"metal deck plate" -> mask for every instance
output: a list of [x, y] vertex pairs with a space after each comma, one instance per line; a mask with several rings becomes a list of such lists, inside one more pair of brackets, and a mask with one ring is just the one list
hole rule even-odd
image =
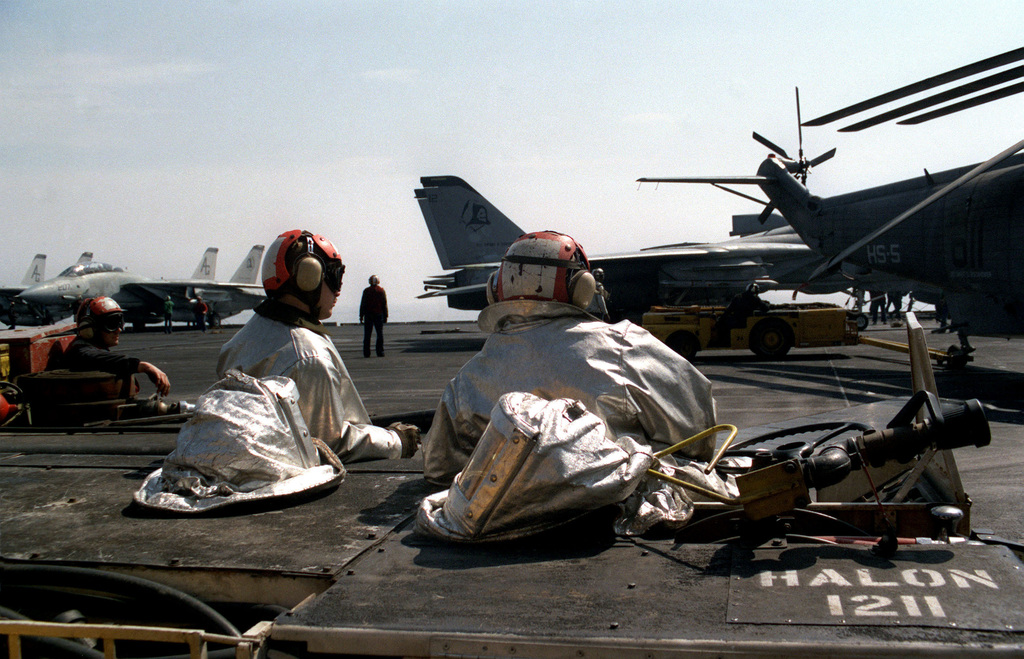
[[133, 506], [131, 497], [153, 465], [143, 469], [110, 469], [105, 456], [79, 457], [79, 468], [4, 467], [0, 512], [0, 547], [4, 559], [244, 570], [331, 573], [387, 535], [396, 523], [407, 517], [429, 488], [419, 474], [350, 472], [336, 489], [301, 499], [278, 500], [256, 508], [225, 508], [222, 513], [199, 516], [166, 516]]
[[737, 550], [733, 554], [728, 620], [732, 623], [796, 625], [866, 625], [936, 627], [990, 631], [1024, 631], [1024, 615], [1018, 598], [1024, 587], [1024, 571], [1020, 562], [1004, 547], [961, 544], [951, 547], [947, 545], [914, 545], [901, 547], [892, 559], [876, 557], [867, 548], [817, 545], [749, 551]]
[[474, 545], [446, 544], [421, 537], [407, 529], [360, 559], [329, 590], [279, 621], [283, 626], [317, 628], [329, 635], [341, 629], [375, 629], [382, 633], [411, 632], [434, 634], [484, 633], [572, 638], [624, 637], [673, 638], [686, 621], [711, 617], [724, 621], [729, 572], [728, 549], [721, 546], [687, 546], [681, 554], [670, 550], [671, 543], [656, 546], [596, 535], [581, 524], [572, 529], [515, 542]]
[[[271, 640], [299, 652], [402, 655], [535, 656], [593, 656], [663, 656], [700, 650], [720, 654], [811, 655], [828, 646], [839, 656], [934, 656], [938, 648], [949, 645], [963, 649], [1019, 647], [1021, 632], [984, 624], [986, 629], [897, 625], [865, 626], [822, 619], [822, 624], [762, 624], [792, 603], [774, 593], [746, 599], [746, 606], [763, 609], [759, 620], [732, 621], [731, 611], [743, 605], [744, 590], [730, 575], [733, 565], [777, 564], [780, 551], [733, 560], [737, 548], [726, 545], [679, 545], [669, 541], [602, 540], [579, 528], [559, 536], [490, 545], [450, 545], [423, 539], [406, 527], [352, 563], [331, 588], [276, 620]], [[1020, 608], [1009, 596], [1021, 592], [1019, 577], [977, 614], [979, 618], [995, 608]], [[923, 580], [937, 557], [948, 560], [948, 551], [901, 564]], [[822, 560], [821, 545], [793, 556], [803, 568]], [[1019, 614], [993, 617], [999, 624], [1016, 623]], [[995, 552], [981, 552], [978, 559], [992, 562]], [[972, 581], [973, 590], [996, 591]], [[824, 554], [828, 561], [842, 562], [840, 555]], [[1007, 576], [1001, 568], [993, 577], [1002, 581]], [[957, 615], [961, 611], [951, 604], [949, 610]]]

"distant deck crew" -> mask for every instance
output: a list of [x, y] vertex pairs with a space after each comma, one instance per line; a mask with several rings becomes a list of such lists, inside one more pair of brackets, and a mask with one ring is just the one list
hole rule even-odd
[[759, 297], [760, 287], [755, 283], [750, 283], [741, 293], [736, 295], [730, 302], [716, 324], [716, 331], [725, 331], [745, 327], [749, 317], [755, 313], [766, 313], [770, 308], [770, 304]]
[[198, 294], [193, 304], [193, 312], [197, 328], [204, 333], [206, 332], [206, 323], [207, 315], [209, 311], [209, 307], [206, 302], [202, 299], [201, 295]]
[[881, 320], [883, 324], [887, 322], [887, 308], [888, 304], [885, 291], [869, 291], [869, 298], [870, 300], [869, 307], [871, 318], [871, 324], [877, 324], [880, 310]]
[[359, 312], [360, 321], [364, 326], [363, 357], [370, 357], [370, 345], [372, 332], [376, 331], [375, 353], [379, 357], [384, 357], [383, 325], [387, 322], [388, 312], [386, 292], [381, 285], [377, 275], [373, 275], [368, 279], [369, 286], [363, 290]]
[[163, 303], [164, 325], [164, 333], [168, 334], [172, 333], [172, 326], [174, 303], [170, 295], [167, 295]]

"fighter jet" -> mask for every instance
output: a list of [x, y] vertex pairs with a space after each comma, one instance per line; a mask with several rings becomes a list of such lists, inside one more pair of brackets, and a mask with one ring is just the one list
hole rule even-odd
[[[652, 306], [726, 302], [755, 281], [764, 288], [795, 289], [807, 283], [811, 274], [824, 260], [807, 246], [781, 216], [773, 214], [763, 226], [756, 223], [757, 214], [733, 216], [733, 239], [717, 243], [683, 243], [652, 247], [629, 253], [590, 256], [591, 268], [603, 270], [603, 287], [609, 294], [607, 309], [611, 318], [638, 317]], [[426, 293], [419, 298], [445, 296], [451, 308], [473, 310], [486, 307], [485, 286], [488, 275], [495, 269], [508, 246], [525, 232], [463, 180], [453, 176], [421, 177], [422, 188], [415, 193], [443, 269], [456, 271], [432, 277], [424, 282]], [[806, 293], [833, 293], [877, 282], [877, 276], [866, 269], [848, 268], [841, 273], [814, 281], [803, 289]], [[885, 275], [885, 287], [896, 285], [892, 277]]]
[[[60, 313], [61, 309], [48, 308], [16, 297], [26, 289], [45, 280], [45, 254], [36, 254], [33, 258], [20, 285], [0, 288], [0, 319], [7, 323], [8, 327], [25, 326], [35, 326], [52, 323], [54, 319], [54, 313]], [[75, 264], [89, 263], [93, 256], [92, 252], [83, 252]]]
[[71, 313], [83, 299], [104, 295], [112, 297], [125, 311], [125, 321], [139, 331], [148, 323], [163, 322], [163, 302], [168, 295], [175, 302], [173, 320], [186, 322], [193, 320], [192, 305], [197, 296], [202, 296], [209, 306], [212, 317], [218, 320], [252, 308], [263, 299], [263, 287], [255, 282], [264, 246], [254, 245], [228, 283], [215, 282], [217, 248], [211, 247], [207, 249], [191, 278], [186, 280], [155, 280], [131, 273], [107, 263], [81, 263], [64, 270], [56, 278], [28, 287], [19, 294], [17, 298], [37, 304], [56, 307]]

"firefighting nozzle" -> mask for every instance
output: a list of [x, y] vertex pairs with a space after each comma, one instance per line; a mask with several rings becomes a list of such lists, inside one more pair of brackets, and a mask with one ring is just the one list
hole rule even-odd
[[939, 505], [932, 508], [930, 512], [939, 527], [936, 540], [949, 543], [950, 539], [958, 536], [957, 527], [964, 514], [962, 509], [953, 505]]
[[176, 401], [174, 402], [160, 401], [158, 405], [158, 410], [166, 410], [164, 411], [158, 411], [156, 415], [169, 415], [190, 414], [194, 413], [196, 406], [185, 401]]
[[[829, 445], [803, 462], [803, 469], [808, 485], [818, 489], [841, 482], [852, 471], [862, 468], [865, 462], [874, 467], [879, 467], [892, 460], [905, 464], [931, 447], [944, 450], [972, 445], [979, 447], [987, 446], [991, 440], [990, 429], [980, 402], [976, 399], [940, 402], [935, 395], [922, 390], [914, 395], [893, 419], [884, 430], [870, 432]], [[915, 417], [922, 407], [929, 413], [922, 422], [915, 421]]]
[[121, 418], [146, 418], [158, 416], [188, 414], [195, 412], [195, 405], [184, 401], [169, 402], [159, 398], [155, 393], [148, 398], [137, 400], [130, 404], [122, 407]]

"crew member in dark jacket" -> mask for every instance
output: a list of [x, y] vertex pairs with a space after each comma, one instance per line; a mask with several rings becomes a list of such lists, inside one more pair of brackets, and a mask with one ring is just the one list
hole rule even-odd
[[378, 357], [384, 357], [383, 334], [383, 326], [387, 321], [388, 314], [386, 293], [379, 283], [379, 278], [375, 274], [369, 278], [369, 286], [363, 290], [359, 313], [360, 322], [364, 324], [364, 338], [363, 349], [364, 357], [370, 357], [370, 343], [372, 331], [376, 330], [376, 340], [375, 349]]
[[83, 301], [76, 315], [77, 327], [77, 336], [64, 353], [63, 364], [71, 371], [100, 371], [115, 374], [129, 381], [134, 373], [145, 373], [153, 383], [161, 396], [166, 396], [171, 389], [167, 375], [152, 364], [130, 356], [110, 352], [110, 348], [118, 344], [124, 321], [123, 311], [115, 301], [108, 297], [98, 297]]

